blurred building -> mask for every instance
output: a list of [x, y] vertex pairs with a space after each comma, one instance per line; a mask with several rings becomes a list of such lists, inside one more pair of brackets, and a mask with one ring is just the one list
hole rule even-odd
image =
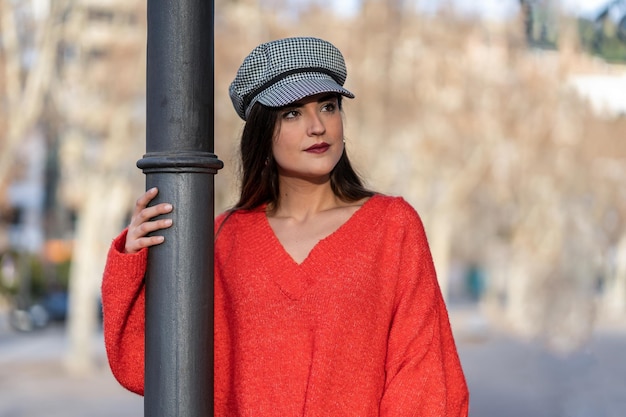
[[[77, 230], [76, 222], [84, 209], [93, 178], [128, 174], [141, 153], [144, 136], [144, 126], [146, 10], [145, 2], [133, 0], [32, 0], [21, 2], [5, 2], [3, 12], [9, 13], [15, 23], [15, 50], [19, 57], [19, 75], [25, 82], [18, 94], [26, 95], [29, 88], [35, 92], [38, 108], [35, 120], [9, 150], [14, 157], [5, 179], [0, 174], [0, 256], [9, 252], [24, 253], [39, 259], [40, 263], [53, 266], [43, 268], [44, 281], [67, 283], [68, 277], [59, 280], [56, 265], [70, 261]], [[0, 83], [1, 89], [11, 88], [10, 81], [5, 77]], [[1, 123], [12, 124], [9, 111]], [[5, 150], [6, 138], [0, 137], [0, 149]], [[38, 78], [39, 84], [29, 85], [30, 78]], [[100, 197], [105, 202], [109, 196], [105, 194]], [[7, 45], [3, 43], [5, 57]]]
[[6, 214], [8, 238], [6, 244], [18, 251], [37, 252], [41, 249], [44, 239], [43, 222], [44, 196], [44, 169], [46, 154], [45, 139], [40, 131], [35, 131], [23, 141], [19, 157], [20, 161], [18, 166], [13, 173], [13, 179], [7, 189], [7, 201], [9, 208]]
[[85, 173], [94, 172], [103, 162], [105, 143], [113, 134], [115, 114], [123, 107], [128, 107], [131, 112], [129, 123], [133, 124], [130, 134], [142, 140], [145, 108], [144, 68], [137, 70], [137, 63], [143, 62], [146, 32], [145, 17], [145, 7], [142, 2], [135, 0], [75, 0], [72, 12], [67, 21], [62, 46], [61, 66], [59, 72], [60, 88], [57, 94], [60, 111], [64, 120], [63, 142], [61, 148], [63, 188], [61, 192], [64, 202], [78, 211], [84, 198], [85, 184]]
[[[110, 135], [112, 114], [122, 102], [134, 101], [135, 123], [142, 124], [144, 83], [137, 84], [137, 76], [128, 76], [124, 63], [132, 55], [142, 54], [145, 43], [145, 7], [139, 1], [109, 0], [76, 0], [58, 3], [56, 7], [51, 8], [50, 0], [35, 0], [31, 2], [17, 2], [13, 8], [19, 40], [21, 71], [25, 74], [33, 69], [42, 53], [38, 48], [37, 37], [45, 28], [47, 20], [62, 21], [63, 27], [56, 46], [58, 53], [49, 84], [42, 92], [40, 99], [46, 103], [38, 125], [20, 145], [16, 167], [10, 175], [9, 185], [0, 201], [4, 201], [3, 214], [4, 225], [11, 224], [11, 239], [0, 240], [2, 247], [11, 246], [22, 240], [23, 233], [31, 236], [29, 246], [31, 250], [38, 250], [44, 240], [41, 236], [52, 234], [54, 238], [62, 238], [71, 224], [72, 213], [80, 208], [83, 172], [86, 167], [94, 168], [98, 164], [104, 140]], [[53, 210], [59, 205], [66, 206], [68, 221], [63, 221], [62, 215], [55, 215], [49, 223], [27, 220], [42, 214], [30, 214], [34, 210], [39, 212]], [[60, 223], [62, 231], [54, 225]]]

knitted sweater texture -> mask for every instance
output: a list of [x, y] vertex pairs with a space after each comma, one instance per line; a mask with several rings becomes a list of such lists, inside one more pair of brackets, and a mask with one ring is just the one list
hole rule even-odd
[[[296, 263], [284, 249], [273, 232], [263, 210], [241, 211], [216, 219], [216, 230], [220, 229], [215, 248], [215, 415], [223, 417], [307, 416], [418, 417], [465, 417], [468, 413], [468, 392], [421, 221], [414, 209], [401, 198], [376, 195], [368, 201], [340, 228], [317, 244], [302, 263]], [[113, 243], [109, 252], [102, 288], [105, 342], [110, 366], [118, 381], [129, 390], [142, 394], [144, 374], [144, 324], [146, 251], [124, 255], [125, 231]]]

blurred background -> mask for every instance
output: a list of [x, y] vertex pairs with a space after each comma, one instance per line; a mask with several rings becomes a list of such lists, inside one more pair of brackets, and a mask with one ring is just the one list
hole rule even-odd
[[[521, 416], [622, 416], [626, 403], [626, 232], [626, 0], [448, 0], [356, 0], [336, 2], [281, 0], [216, 0], [215, 5], [215, 152], [226, 165], [216, 176], [216, 212], [221, 212], [235, 202], [237, 191], [237, 141], [243, 125], [233, 110], [226, 90], [242, 60], [258, 43], [286, 36], [318, 36], [333, 42], [345, 55], [349, 75], [346, 85], [358, 98], [345, 102], [347, 151], [372, 189], [406, 198], [422, 215], [470, 386], [472, 417]], [[102, 344], [99, 288], [109, 242], [126, 226], [135, 200], [144, 190], [144, 175], [135, 165], [145, 150], [145, 93], [146, 1], [133, 0], [0, 0], [0, 417], [143, 415], [142, 399], [121, 389], [109, 373]]]

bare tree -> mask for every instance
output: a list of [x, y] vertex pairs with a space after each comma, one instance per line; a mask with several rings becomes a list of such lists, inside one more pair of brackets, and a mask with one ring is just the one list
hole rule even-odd
[[[626, 150], [613, 139], [606, 138], [606, 146], [611, 143], [612, 154], [591, 150], [598, 147], [598, 133], [604, 130], [615, 132], [619, 130], [592, 113], [581, 99], [568, 91], [563, 81], [580, 66], [589, 71], [594, 62], [576, 49], [539, 55], [525, 49], [517, 33], [507, 31], [505, 27], [486, 27], [446, 14], [445, 19], [419, 16], [405, 11], [400, 21], [388, 18], [387, 4], [368, 1], [346, 34], [329, 21], [328, 15], [307, 15], [299, 27], [331, 26], [337, 29], [329, 35], [347, 55], [350, 85], [359, 100], [346, 103], [348, 152], [355, 152], [378, 190], [403, 195], [416, 206], [424, 218], [444, 294], [464, 282], [448, 282], [450, 261], [480, 264], [487, 278], [487, 299], [505, 325], [526, 337], [540, 337], [559, 350], [578, 346], [587, 337], [597, 315], [595, 296], [599, 254], [617, 246], [618, 238], [599, 239], [598, 225], [603, 215], [622, 206], [623, 185], [615, 185], [611, 192], [602, 190], [607, 181], [584, 168], [612, 161], [618, 165]], [[612, 233], [618, 237], [624, 235], [623, 223], [616, 223]], [[620, 288], [619, 280], [609, 280], [610, 284]], [[610, 291], [623, 301], [620, 290]]]
[[1, 0], [0, 5], [0, 12], [2, 36], [2, 50], [4, 69], [5, 104], [3, 113], [4, 123], [7, 128], [3, 130], [4, 136], [0, 142], [0, 184], [5, 183], [14, 166], [16, 153], [21, 141], [33, 128], [38, 122], [41, 115], [45, 99], [53, 82], [55, 74], [55, 65], [62, 27], [62, 17], [71, 1], [67, 0], [51, 2], [52, 6], [49, 14], [43, 21], [32, 25], [35, 32], [34, 48], [37, 52], [32, 66], [25, 67], [24, 46], [19, 40], [16, 18], [15, 2], [8, 0]]
[[99, 289], [107, 251], [112, 239], [124, 226], [134, 200], [142, 188], [142, 175], [134, 166], [143, 152], [145, 140], [144, 102], [145, 90], [145, 4], [137, 1], [110, 1], [105, 4], [76, 0], [66, 22], [63, 35], [64, 57], [54, 93], [54, 99], [65, 121], [62, 137], [63, 168], [62, 177], [64, 202], [76, 210], [78, 217], [69, 287], [70, 303], [67, 327], [69, 344], [67, 363], [70, 370], [76, 373], [87, 373], [95, 365], [93, 339], [97, 329]]

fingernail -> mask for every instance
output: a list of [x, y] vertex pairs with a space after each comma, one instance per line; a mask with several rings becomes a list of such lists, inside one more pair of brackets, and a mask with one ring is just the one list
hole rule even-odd
[[165, 210], [167, 211], [171, 211], [173, 208], [171, 204], [166, 204], [164, 207]]
[[156, 237], [158, 242], [160, 243], [164, 242], [165, 238], [162, 236], [158, 236]]
[[171, 226], [172, 225], [172, 221], [171, 219], [167, 219], [166, 218], [165, 223], [167, 226]]
[[157, 187], [153, 187], [148, 190], [150, 193], [151, 193], [156, 191], [157, 189]]

